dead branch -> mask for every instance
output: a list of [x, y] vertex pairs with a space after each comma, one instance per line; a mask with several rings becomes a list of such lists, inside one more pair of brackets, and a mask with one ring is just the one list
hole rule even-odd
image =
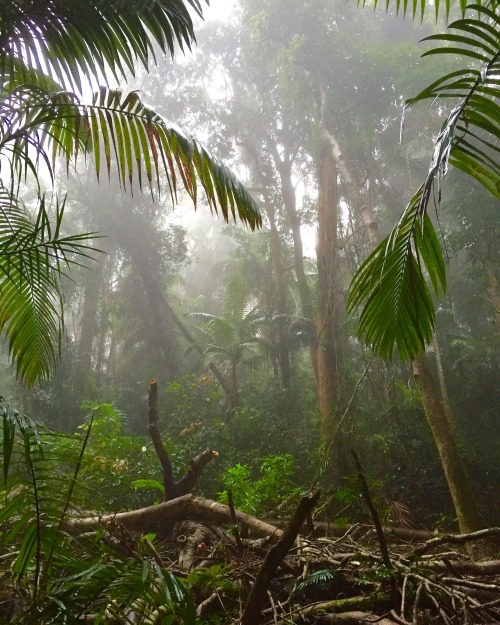
[[448, 534], [431, 539], [418, 546], [414, 551], [412, 555], [416, 556], [421, 555], [427, 552], [436, 546], [445, 543], [460, 544], [464, 544], [471, 541], [500, 536], [500, 527], [493, 527], [466, 534]]
[[371, 514], [377, 534], [383, 561], [386, 568], [391, 569], [392, 565], [388, 550], [387, 543], [383, 530], [378, 511], [373, 502], [370, 493], [367, 480], [355, 449], [351, 450], [358, 473], [358, 477], [361, 486], [361, 490]]
[[190, 493], [194, 487], [203, 470], [208, 463], [219, 455], [217, 451], [210, 450], [206, 450], [191, 460], [188, 469], [177, 483], [174, 482], [172, 464], [158, 428], [158, 383], [156, 379], [152, 379], [150, 384], [148, 394], [148, 431], [151, 438], [162, 469], [164, 490], [165, 490], [164, 501], [169, 501]]
[[[158, 505], [131, 511], [108, 515], [69, 519], [63, 523], [62, 530], [73, 535], [79, 535], [86, 532], [93, 531], [110, 523], [114, 520], [130, 531], [147, 532], [155, 532], [164, 536], [176, 521], [188, 519], [213, 524], [228, 524], [232, 522], [230, 510], [227, 506], [214, 501], [188, 494]], [[236, 518], [238, 523], [256, 537], [272, 536], [276, 539], [282, 538], [284, 532], [280, 529], [246, 513], [236, 510]]]
[[299, 503], [294, 515], [285, 531], [277, 544], [270, 549], [260, 569], [247, 601], [241, 622], [242, 625], [255, 625], [260, 621], [261, 609], [264, 603], [270, 583], [273, 578], [278, 567], [292, 546], [307, 516], [311, 513], [319, 498], [320, 492], [318, 491], [310, 497], [303, 497]]
[[156, 379], [152, 379], [148, 391], [148, 431], [152, 440], [154, 448], [159, 460], [162, 469], [165, 501], [173, 498], [172, 495], [174, 489], [174, 485], [172, 465], [158, 429], [158, 383]]

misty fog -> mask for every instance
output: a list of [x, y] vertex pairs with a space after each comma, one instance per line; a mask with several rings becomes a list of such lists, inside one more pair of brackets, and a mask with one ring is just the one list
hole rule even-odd
[[[140, 65], [117, 85], [125, 93], [136, 92], [151, 110], [187, 136], [195, 136], [215, 162], [225, 164], [253, 198], [262, 218], [262, 227], [248, 228], [234, 206], [227, 222], [220, 207], [210, 206], [195, 170], [177, 160], [173, 175], [165, 156], [123, 160], [123, 167], [107, 164], [106, 135], [93, 134], [92, 141], [101, 145], [99, 180], [91, 152], [67, 167], [61, 157], [54, 184], [40, 164], [48, 204], [65, 197], [63, 233], [96, 233], [90, 252], [61, 277], [64, 323], [59, 364], [50, 379], [27, 387], [17, 380], [7, 337], [2, 344], [1, 396], [20, 411], [54, 431], [84, 436], [86, 415], [105, 404], [108, 417], [99, 417], [89, 440], [88, 492], [81, 494], [83, 508], [101, 514], [151, 504], [160, 497], [145, 480], [161, 480], [151, 436], [151, 380], [158, 380], [158, 429], [178, 472], [206, 449], [219, 452], [198, 479], [196, 494], [226, 502], [225, 489], [232, 488], [236, 507], [265, 519], [289, 518], [302, 495], [320, 486], [323, 496], [315, 519], [338, 527], [370, 521], [355, 484], [358, 471], [351, 450], [360, 458], [384, 525], [464, 532], [497, 525], [500, 513], [499, 399], [499, 216], [493, 181], [483, 183], [454, 167], [432, 187], [427, 214], [407, 248], [408, 266], [394, 270], [404, 284], [394, 299], [407, 307], [397, 322], [386, 312], [359, 320], [366, 302], [383, 288], [374, 276], [363, 284], [369, 294], [353, 306], [353, 278], [391, 232], [428, 176], [442, 128], [456, 101], [429, 98], [404, 111], [405, 103], [439, 78], [462, 67], [464, 61], [453, 54], [422, 54], [438, 45], [425, 37], [446, 31], [446, 19], [427, 10], [422, 19], [344, 1], [324, 0], [214, 0], [195, 21], [196, 44], [171, 58], [154, 43], [155, 65]], [[374, 338], [377, 324], [391, 324], [404, 335], [394, 346]], [[19, 191], [32, 215], [36, 215], [35, 187], [29, 171]], [[494, 170], [496, 144], [486, 145], [485, 167]], [[134, 141], [148, 146], [154, 131], [147, 127]], [[426, 346], [418, 353], [408, 351], [406, 340]], [[275, 476], [272, 483], [256, 493], [266, 474]], [[184, 187], [195, 184], [196, 206]], [[434, 319], [434, 330], [427, 335], [424, 318]], [[444, 251], [442, 268], [434, 244]], [[403, 330], [409, 317], [417, 330]], [[90, 102], [90, 86], [83, 95]]]

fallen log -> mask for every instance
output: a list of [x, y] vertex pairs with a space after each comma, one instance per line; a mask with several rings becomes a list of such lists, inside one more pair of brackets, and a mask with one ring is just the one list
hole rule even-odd
[[[228, 506], [208, 499], [189, 494], [160, 504], [130, 511], [107, 515], [99, 515], [80, 518], [69, 518], [62, 524], [61, 529], [71, 535], [77, 535], [94, 531], [112, 522], [120, 524], [128, 530], [145, 533], [154, 532], [161, 536], [168, 534], [174, 522], [187, 519], [215, 525], [228, 524], [232, 523], [231, 513]], [[235, 510], [236, 518], [238, 523], [256, 537], [271, 536], [277, 540], [283, 536], [283, 530], [241, 511]]]

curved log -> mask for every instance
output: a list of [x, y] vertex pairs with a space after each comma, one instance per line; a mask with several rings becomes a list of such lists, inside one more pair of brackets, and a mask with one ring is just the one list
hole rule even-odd
[[[145, 533], [152, 532], [163, 534], [170, 530], [174, 522], [187, 519], [216, 525], [232, 523], [231, 514], [228, 506], [208, 499], [189, 494], [157, 505], [131, 511], [107, 515], [100, 515], [83, 518], [72, 518], [65, 521], [62, 525], [61, 529], [69, 534], [76, 535], [96, 530], [113, 521], [120, 524], [128, 530]], [[238, 523], [256, 537], [272, 536], [276, 539], [282, 538], [283, 530], [243, 512], [236, 510], [235, 514]]]

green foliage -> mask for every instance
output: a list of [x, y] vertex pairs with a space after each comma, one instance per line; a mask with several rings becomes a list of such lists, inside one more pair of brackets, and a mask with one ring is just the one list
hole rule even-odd
[[244, 511], [257, 516], [276, 511], [280, 503], [287, 498], [296, 498], [300, 493], [300, 489], [294, 486], [292, 481], [293, 469], [293, 457], [288, 454], [266, 456], [263, 460], [260, 469], [260, 478], [256, 481], [249, 466], [239, 464], [226, 470], [222, 481], [228, 489], [218, 494], [222, 503], [227, 503], [227, 490], [231, 490], [233, 494], [233, 499], [236, 507]]
[[355, 274], [351, 285], [347, 308], [351, 313], [364, 303], [357, 331], [359, 337], [365, 339], [379, 356], [392, 359], [394, 346], [403, 360], [416, 358], [433, 336], [435, 320], [434, 302], [424, 274], [429, 274], [435, 294], [439, 294], [439, 288], [446, 289], [446, 275], [443, 254], [432, 223], [427, 214], [421, 212], [421, 190], [407, 208], [396, 228], [372, 253]]
[[[138, 507], [152, 504], [152, 492], [164, 489], [162, 484], [151, 477], [157, 474], [160, 478], [160, 469], [157, 457], [149, 441], [143, 437], [127, 435], [123, 433], [123, 425], [126, 419], [124, 414], [119, 411], [111, 404], [88, 404], [86, 408], [91, 408], [94, 416], [86, 452], [84, 456], [79, 488], [80, 503], [101, 511], [118, 510], [135, 506]], [[88, 423], [80, 427], [84, 432], [89, 429]]]
[[[126, 533], [118, 538], [120, 544], [117, 550], [104, 531], [75, 537], [64, 531], [64, 522], [69, 512], [73, 513], [77, 508], [75, 496], [80, 490], [80, 469], [85, 465], [84, 456], [93, 425], [92, 413], [87, 423], [84, 437], [66, 437], [46, 430], [15, 411], [7, 403], [1, 402], [1, 437], [0, 456], [3, 467], [0, 490], [3, 503], [0, 513], [0, 576], [9, 598], [0, 605], [0, 617], [13, 624], [42, 625], [62, 622], [70, 624], [81, 622], [82, 616], [90, 612], [96, 615], [97, 623], [113, 619], [117, 622], [182, 622], [188, 625], [196, 624], [195, 606], [191, 595], [174, 575], [161, 567], [145, 548]], [[109, 432], [120, 431], [112, 409], [101, 407], [93, 411], [98, 427]]]
[[31, 385], [37, 380], [46, 381], [54, 369], [60, 349], [59, 344], [63, 324], [59, 291], [60, 279], [72, 265], [89, 257], [90, 246], [86, 243], [94, 234], [81, 234], [65, 236], [60, 232], [64, 211], [64, 203], [57, 205], [53, 223], [43, 197], [40, 202], [36, 219], [32, 220], [26, 208], [18, 197], [0, 184], [0, 310], [0, 330], [4, 330], [8, 342], [9, 354], [15, 363], [19, 380]]
[[19, 50], [25, 50], [27, 63], [26, 71], [31, 68], [44, 72], [61, 84], [69, 81], [73, 88], [82, 89], [82, 76], [100, 81], [109, 71], [117, 81], [136, 71], [134, 63], [138, 59], [146, 69], [155, 58], [153, 45], [157, 43], [163, 52], [174, 54], [174, 43], [189, 49], [195, 40], [192, 21], [188, 8], [192, 8], [201, 16], [202, 5], [198, 0], [181, 0], [174, 5], [168, 0], [161, 0], [151, 3], [123, 0], [111, 3], [101, 0], [94, 2], [83, 11], [78, 3], [55, 0], [36, 5], [30, 12], [25, 12], [20, 4], [13, 0], [4, 0], [0, 17], [2, 47], [2, 62], [0, 66], [1, 73], [20, 70], [15, 62], [19, 59]]
[[[47, 171], [54, 186], [56, 158], [62, 156], [68, 168], [81, 152], [91, 155], [98, 177], [104, 160], [109, 176], [112, 163], [121, 185], [131, 187], [135, 177], [141, 189], [143, 172], [150, 188], [166, 176], [168, 189], [175, 201], [179, 182], [196, 203], [200, 182], [212, 212], [220, 211], [225, 220], [238, 217], [253, 228], [260, 226], [261, 219], [254, 201], [232, 173], [197, 142], [171, 127], [156, 113], [144, 105], [136, 91], [122, 97], [121, 91], [103, 87], [95, 94], [91, 105], [85, 105], [73, 91], [83, 92], [88, 81], [106, 80], [110, 72], [116, 79], [134, 71], [134, 63], [138, 59], [147, 69], [154, 58], [154, 44], [173, 55], [175, 43], [189, 48], [195, 39], [188, 7], [202, 14], [199, 0], [144, 2], [96, 2], [84, 10], [74, 1], [53, 0], [33, 7], [28, 13], [16, 2], [8, 0], [0, 5], [0, 155], [2, 163], [0, 242], [0, 287], [7, 292], [6, 304], [0, 312], [0, 328], [6, 327], [10, 343], [10, 352], [22, 382], [45, 381], [53, 371], [60, 352], [60, 337], [63, 328], [59, 278], [70, 251], [81, 254], [88, 235], [60, 238], [62, 212], [57, 212], [54, 238], [51, 233], [44, 202], [42, 172]], [[31, 226], [18, 200], [23, 180], [31, 184], [37, 196], [37, 216]], [[17, 221], [14, 226], [19, 232], [6, 228], [11, 214]], [[12, 246], [13, 235], [20, 241], [16, 250]]]
[[331, 569], [321, 569], [308, 574], [296, 587], [296, 591], [301, 591], [311, 586], [322, 585], [336, 578], [336, 572]]
[[[435, 81], [415, 97], [407, 101], [407, 108], [426, 100], [456, 100], [457, 104], [450, 112], [436, 140], [433, 159], [426, 180], [411, 200], [402, 217], [388, 238], [384, 240], [358, 270], [351, 284], [348, 308], [351, 312], [363, 305], [357, 334], [369, 343], [377, 354], [385, 358], [391, 358], [395, 346], [402, 359], [415, 359], [431, 338], [435, 324], [434, 304], [426, 281], [427, 275], [436, 294], [446, 286], [443, 254], [433, 226], [427, 214], [429, 204], [432, 200], [439, 205], [441, 198], [441, 184], [450, 164], [473, 176], [495, 196], [500, 198], [500, 169], [498, 165], [500, 130], [500, 116], [498, 80], [500, 56], [499, 18], [492, 9], [479, 5], [469, 5], [469, 12], [474, 11], [477, 17], [454, 21], [449, 27], [455, 33], [429, 36], [427, 40], [439, 40], [453, 45], [431, 49], [423, 55], [457, 54], [463, 56], [466, 63], [465, 68], [449, 73]], [[477, 68], [471, 67], [471, 58], [476, 61]]]

